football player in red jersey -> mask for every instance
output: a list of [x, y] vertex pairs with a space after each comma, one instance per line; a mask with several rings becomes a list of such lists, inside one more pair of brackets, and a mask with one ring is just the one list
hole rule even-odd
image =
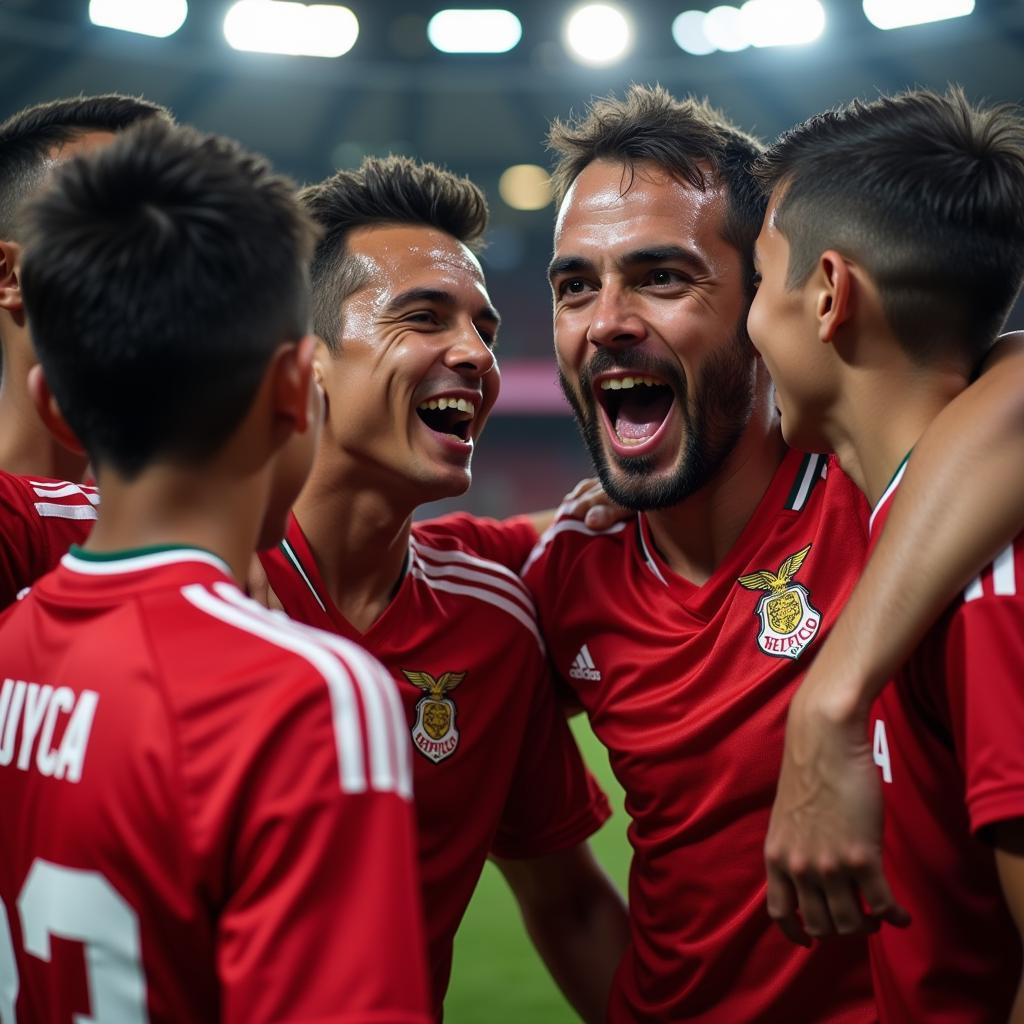
[[[745, 322], [752, 291], [752, 250], [765, 202], [749, 169], [762, 147], [701, 102], [675, 100], [662, 89], [635, 86], [623, 100], [601, 99], [575, 123], [553, 125], [550, 141], [558, 157], [554, 178], [559, 208], [551, 273], [556, 351], [565, 389], [608, 494], [642, 512], [638, 521], [594, 537], [578, 524], [557, 522], [534, 551], [526, 572], [556, 668], [584, 705], [626, 791], [634, 853], [630, 889], [632, 940], [613, 987], [609, 1018], [613, 1021], [874, 1020], [866, 948], [856, 939], [814, 949], [791, 948], [765, 914], [762, 849], [782, 746], [788, 697], [856, 581], [865, 552], [866, 503], [852, 482], [822, 456], [799, 456], [783, 444], [767, 375], [746, 335]], [[899, 908], [876, 901], [868, 909], [901, 920]], [[1003, 392], [1019, 391], [1019, 374], [1002, 375]], [[942, 552], [954, 564], [955, 544]], [[918, 592], [913, 609], [928, 604]]]
[[[756, 250], [761, 282], [749, 314], [749, 331], [775, 381], [784, 435], [796, 448], [834, 452], [873, 507], [869, 523], [874, 544], [917, 441], [940, 412], [965, 388], [991, 346], [1024, 280], [1024, 117], [1019, 109], [972, 107], [959, 89], [941, 95], [921, 90], [827, 112], [789, 131], [762, 158], [758, 169], [771, 196]], [[908, 929], [883, 928], [869, 941], [876, 997], [883, 1022], [939, 1020], [953, 1024], [995, 1024], [1023, 1020], [1021, 933], [1024, 923], [1024, 700], [1019, 675], [1024, 653], [1024, 541], [1020, 536], [967, 586], [876, 701], [865, 736], [880, 774], [885, 807], [883, 862], [896, 899], [911, 912]], [[845, 878], [838, 859], [822, 888], [856, 887], [858, 877]]]
[[603, 1021], [609, 983], [625, 942], [626, 917], [621, 898], [593, 859], [585, 840], [609, 814], [606, 801], [586, 771], [554, 694], [531, 599], [510, 565], [520, 565], [536, 538], [531, 523], [501, 524], [462, 515], [414, 525], [413, 512], [423, 503], [464, 492], [469, 486], [473, 450], [497, 396], [499, 375], [493, 350], [499, 323], [474, 251], [488, 220], [485, 199], [475, 184], [433, 166], [396, 157], [369, 161], [302, 192], [303, 204], [324, 231], [312, 263], [314, 323], [321, 337], [314, 365], [328, 402], [325, 426], [309, 481], [297, 500], [283, 545], [262, 557], [271, 588], [290, 616], [358, 641], [379, 658], [398, 682], [415, 751], [413, 764], [434, 1009], [439, 1016], [451, 966], [452, 939], [489, 853], [496, 858], [520, 899], [528, 929], [558, 983], [586, 1021]]
[[[168, 110], [144, 99], [112, 94], [61, 99], [28, 107], [0, 123], [0, 343], [3, 385], [0, 389], [0, 469], [15, 474], [79, 481], [87, 469], [83, 454], [68, 450], [50, 435], [34, 409], [27, 385], [28, 372], [37, 363], [29, 334], [20, 285], [19, 263], [22, 236], [18, 213], [23, 203], [40, 189], [52, 168], [76, 155], [110, 143], [117, 133], [134, 124], [151, 119], [170, 120]], [[86, 527], [77, 539], [85, 539]]]
[[29, 381], [44, 421], [59, 437], [82, 442], [105, 492], [102, 514], [84, 548], [75, 548], [0, 620], [0, 803], [8, 825], [0, 851], [0, 1018], [65, 1024], [68, 1020], [425, 1022], [429, 1017], [411, 793], [411, 754], [394, 685], [382, 667], [357, 646], [265, 611], [238, 589], [256, 544], [275, 542], [312, 459], [323, 408], [313, 381], [307, 265], [316, 231], [294, 200], [291, 184], [232, 142], [149, 120], [90, 157], [77, 157], [56, 173], [54, 187], [27, 206], [21, 281], [41, 361]]

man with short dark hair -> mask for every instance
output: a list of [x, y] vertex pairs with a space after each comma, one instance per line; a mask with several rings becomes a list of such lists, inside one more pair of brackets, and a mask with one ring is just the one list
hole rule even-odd
[[134, 124], [150, 119], [171, 120], [168, 110], [144, 99], [114, 94], [61, 99], [26, 108], [0, 124], [0, 353], [2, 357], [0, 392], [0, 469], [15, 474], [80, 481], [86, 466], [82, 456], [66, 450], [50, 436], [36, 414], [26, 388], [27, 375], [36, 361], [26, 323], [18, 269], [22, 238], [19, 212], [27, 199], [37, 193], [57, 164], [78, 154], [108, 144], [117, 133]]
[[74, 549], [0, 620], [0, 805], [9, 824], [0, 851], [0, 1017], [57, 1023], [79, 1017], [126, 1022], [380, 1021], [384, 1024], [423, 1024], [428, 1018], [408, 743], [394, 686], [382, 667], [354, 644], [289, 622], [253, 604], [239, 589], [256, 546], [275, 543], [312, 460], [323, 410], [313, 379], [307, 265], [316, 231], [294, 200], [293, 185], [232, 142], [175, 128], [154, 117], [91, 156], [78, 156], [58, 171], [53, 186], [27, 206], [20, 277], [40, 359], [29, 380], [40, 416], [60, 438], [84, 445], [105, 494], [102, 513], [84, 547]]
[[451, 966], [452, 940], [488, 855], [494, 856], [520, 899], [527, 927], [556, 980], [585, 1021], [603, 1021], [610, 981], [627, 938], [623, 902], [592, 857], [585, 840], [608, 816], [607, 802], [586, 771], [550, 685], [544, 648], [527, 588], [508, 566], [520, 564], [537, 537], [529, 521], [497, 523], [461, 514], [414, 525], [412, 515], [422, 503], [463, 493], [469, 487], [474, 448], [499, 391], [499, 375], [494, 353], [499, 321], [474, 252], [486, 228], [487, 204], [475, 184], [432, 165], [392, 156], [369, 160], [301, 193], [303, 203], [323, 232], [312, 263], [315, 326], [322, 334], [314, 366], [326, 396], [327, 416], [312, 475], [297, 501], [281, 548], [262, 556], [269, 583], [291, 617], [356, 640], [382, 660], [398, 684], [414, 746], [415, 797], [435, 1012], [439, 1017]]
[[[991, 345], [1024, 281], [1024, 116], [1012, 107], [974, 108], [957, 88], [943, 95], [921, 90], [829, 111], [788, 131], [760, 160], [758, 174], [771, 197], [757, 245], [761, 283], [750, 313], [749, 330], [775, 381], [783, 433], [790, 444], [812, 451], [833, 451], [874, 508], [869, 521], [872, 544], [878, 537], [915, 445], [932, 421], [967, 385]], [[976, 1024], [1023, 1020], [1021, 934], [1024, 923], [1024, 767], [1020, 754], [1024, 715], [1019, 673], [1024, 654], [1024, 541], [1019, 535], [966, 589], [876, 701], [867, 733], [883, 783], [885, 809], [884, 864], [895, 894], [913, 917], [909, 929], [882, 928], [870, 941], [873, 981], [883, 1022], [935, 1020]], [[856, 874], [846, 883], [837, 860], [832, 886], [856, 887]], [[873, 694], [857, 693], [857, 703], [867, 703]]]
[[[632, 86], [623, 99], [598, 99], [579, 120], [552, 125], [558, 212], [550, 277], [554, 300], [554, 333], [561, 380], [605, 489], [616, 502], [639, 510], [638, 520], [598, 535], [561, 520], [542, 538], [525, 568], [555, 668], [589, 714], [591, 726], [606, 746], [632, 815], [631, 942], [613, 987], [608, 1019], [614, 1022], [687, 1019], [711, 1022], [873, 1021], [865, 943], [854, 937], [823, 948], [795, 949], [773, 930], [764, 909], [763, 852], [790, 694], [857, 580], [864, 556], [866, 509], [860, 493], [833, 463], [787, 450], [780, 433], [769, 378], [745, 332], [752, 291], [752, 248], [765, 208], [751, 169], [762, 147], [702, 101], [673, 99], [664, 89]], [[867, 911], [890, 920], [903, 920], [887, 891], [868, 891]], [[926, 602], [918, 598], [893, 630], [914, 633]], [[956, 544], [936, 552], [955, 564]]]

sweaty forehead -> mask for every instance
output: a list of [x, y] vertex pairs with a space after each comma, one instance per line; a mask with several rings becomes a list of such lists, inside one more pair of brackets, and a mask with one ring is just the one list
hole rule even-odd
[[698, 246], [721, 236], [725, 207], [724, 186], [712, 184], [703, 191], [673, 177], [654, 164], [640, 161], [631, 169], [619, 161], [597, 160], [588, 165], [575, 180], [566, 195], [558, 214], [554, 242], [556, 255], [585, 255], [583, 250], [610, 251], [621, 248], [626, 249], [652, 244], [688, 244]]
[[404, 290], [412, 287], [473, 286], [483, 289], [484, 281], [481, 266], [474, 254], [463, 244], [447, 233], [428, 226], [402, 225], [381, 225], [357, 229], [348, 236], [347, 251], [359, 260], [377, 282], [391, 290]]

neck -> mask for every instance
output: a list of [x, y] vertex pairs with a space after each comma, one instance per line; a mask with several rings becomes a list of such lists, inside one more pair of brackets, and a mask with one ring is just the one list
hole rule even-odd
[[268, 498], [266, 478], [258, 476], [240, 480], [223, 470], [200, 473], [164, 466], [147, 469], [130, 483], [109, 470], [97, 477], [103, 494], [99, 518], [84, 547], [91, 552], [106, 553], [153, 546], [180, 545], [205, 549], [221, 557], [228, 564], [237, 582], [245, 581], [257, 543]]
[[333, 458], [321, 448], [309, 478], [294, 507], [295, 514], [309, 544], [329, 597], [348, 622], [361, 633], [368, 629], [390, 603], [403, 572], [408, 551], [414, 507], [395, 501], [372, 476], [361, 472], [358, 466]]
[[698, 585], [707, 581], [731, 549], [749, 520], [768, 487], [786, 451], [775, 413], [773, 397], [769, 395], [763, 401], [759, 400], [751, 419], [736, 445], [712, 480], [697, 492], [671, 507], [645, 513], [654, 543], [674, 572]]
[[843, 388], [844, 400], [830, 420], [830, 441], [844, 470], [862, 491], [872, 507], [877, 504], [900, 464], [938, 414], [968, 383], [965, 373], [954, 368], [919, 367], [904, 360], [875, 371], [851, 375], [851, 381]]

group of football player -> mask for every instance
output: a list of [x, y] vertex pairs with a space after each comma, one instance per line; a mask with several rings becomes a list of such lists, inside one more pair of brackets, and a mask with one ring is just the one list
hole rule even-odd
[[[487, 232], [487, 200], [470, 180], [406, 157], [373, 158], [302, 190], [235, 142], [178, 125], [162, 106], [116, 94], [57, 101], [23, 110], [0, 125], [0, 846], [0, 1022], [272, 1021], [423, 1022], [440, 1020], [457, 929], [488, 857], [509, 881], [537, 950], [573, 1008], [586, 1022], [1024, 1022], [1020, 928], [1024, 926], [1024, 547], [1024, 356], [1018, 336], [997, 337], [1024, 279], [1024, 117], [1012, 106], [972, 106], [960, 90], [911, 92], [818, 114], [766, 147], [706, 103], [638, 84], [549, 129], [557, 213], [550, 278], [557, 373], [603, 487], [581, 484], [556, 512], [491, 521], [463, 514], [414, 523], [418, 506], [467, 491], [474, 448], [500, 390], [494, 349], [500, 322], [476, 254]], [[627, 906], [591, 853], [587, 839], [611, 813], [566, 724], [584, 710], [625, 792], [633, 857]]]

